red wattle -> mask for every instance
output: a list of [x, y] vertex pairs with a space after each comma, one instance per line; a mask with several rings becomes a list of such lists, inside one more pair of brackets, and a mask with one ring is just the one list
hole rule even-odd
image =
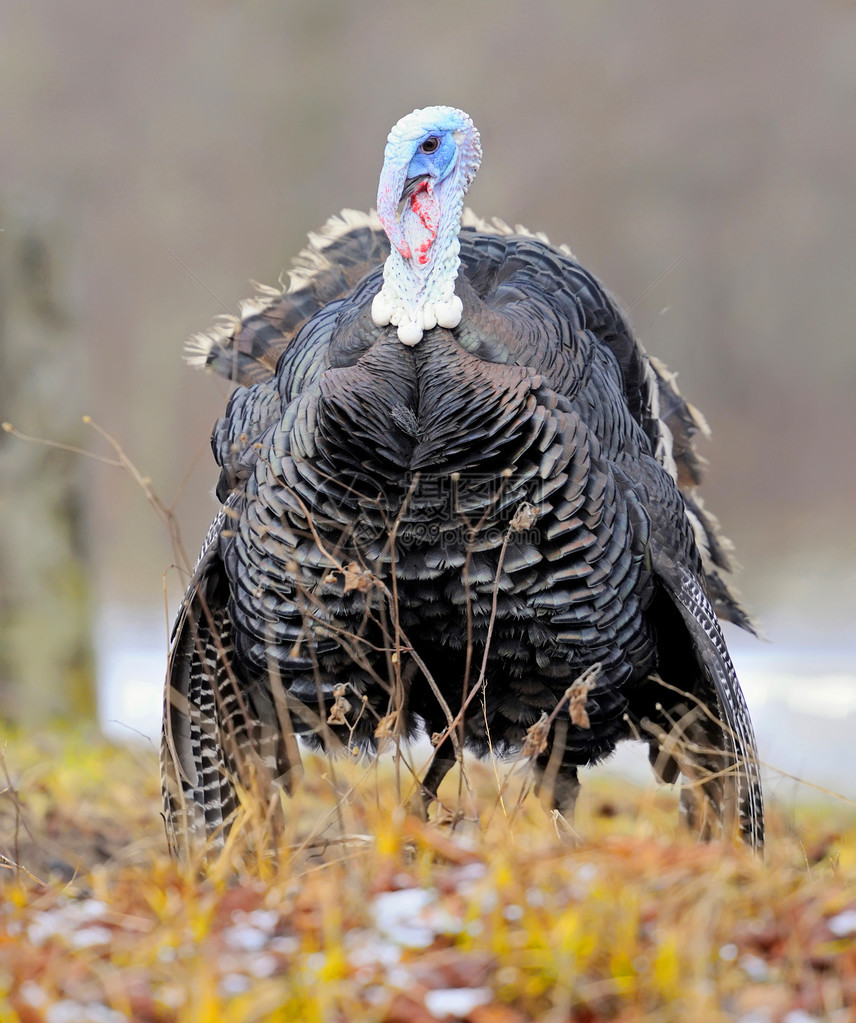
[[425, 180], [419, 185], [410, 198], [410, 209], [418, 217], [426, 236], [416, 248], [416, 259], [419, 264], [425, 266], [429, 261], [429, 255], [431, 247], [436, 239], [439, 213], [439, 205], [433, 192], [430, 180]]

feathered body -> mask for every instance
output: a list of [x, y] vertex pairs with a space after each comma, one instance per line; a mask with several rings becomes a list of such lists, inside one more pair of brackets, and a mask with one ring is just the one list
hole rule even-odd
[[[448, 108], [430, 108], [403, 119], [390, 136], [376, 216], [348, 213], [330, 222], [302, 256], [288, 289], [263, 294], [241, 317], [196, 343], [197, 358], [239, 384], [212, 436], [223, 506], [207, 538], [177, 625], [167, 684], [163, 754], [167, 822], [175, 847], [185, 832], [215, 836], [227, 826], [242, 786], [288, 782], [299, 761], [294, 733], [333, 745], [371, 747], [385, 727], [409, 736], [420, 727], [439, 737], [436, 758], [422, 785], [427, 801], [452, 763], [458, 735], [473, 749], [519, 747], [544, 714], [551, 726], [535, 763], [550, 770], [556, 805], [572, 808], [578, 766], [598, 761], [628, 736], [647, 739], [656, 771], [670, 782], [681, 772], [696, 785], [687, 809], [701, 831], [739, 827], [754, 845], [762, 843], [762, 811], [751, 723], [714, 613], [749, 624], [719, 573], [730, 566], [715, 523], [693, 496], [701, 469], [691, 438], [704, 422], [679, 395], [670, 376], [647, 356], [612, 298], [569, 254], [540, 237], [461, 214], [462, 198], [479, 162], [478, 136], [467, 116]], [[577, 724], [557, 713], [575, 679], [588, 670], [587, 719]]]

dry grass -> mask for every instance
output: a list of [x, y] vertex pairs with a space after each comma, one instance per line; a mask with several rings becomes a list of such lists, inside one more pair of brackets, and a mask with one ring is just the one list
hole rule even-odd
[[[426, 825], [402, 813], [393, 764], [346, 764], [310, 758], [300, 791], [287, 808], [288, 825], [274, 857], [253, 853], [253, 843], [232, 843], [205, 874], [177, 866], [164, 853], [155, 754], [116, 749], [88, 736], [11, 740], [5, 752], [6, 783], [0, 810], [3, 897], [0, 909], [0, 1023], [19, 1019], [29, 1023], [301, 1020], [424, 1023], [438, 1019], [486, 1023], [583, 1020], [840, 1021], [856, 1019], [856, 811], [836, 800], [771, 814], [768, 853], [762, 862], [744, 849], [697, 844], [675, 826], [675, 795], [594, 779], [580, 803], [575, 841], [546, 815], [535, 798], [518, 801], [521, 776], [506, 780], [501, 800], [492, 766], [471, 764], [458, 814]], [[442, 790], [457, 805], [457, 781], [451, 776]], [[260, 818], [248, 812], [245, 831], [250, 837]]]

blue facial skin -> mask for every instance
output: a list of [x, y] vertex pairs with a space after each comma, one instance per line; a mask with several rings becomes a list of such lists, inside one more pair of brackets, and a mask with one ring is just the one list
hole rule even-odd
[[[427, 132], [418, 144], [416, 152], [408, 165], [407, 179], [428, 175], [436, 182], [443, 180], [453, 168], [457, 151], [457, 147], [451, 130], [438, 128]], [[437, 138], [440, 142], [438, 147], [433, 153], [423, 153], [420, 148], [428, 138]]]

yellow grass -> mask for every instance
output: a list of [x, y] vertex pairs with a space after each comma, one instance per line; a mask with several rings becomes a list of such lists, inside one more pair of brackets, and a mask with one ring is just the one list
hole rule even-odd
[[286, 808], [288, 822], [275, 856], [262, 855], [253, 839], [262, 818], [248, 809], [244, 834], [204, 871], [175, 865], [165, 854], [154, 752], [117, 749], [94, 737], [69, 735], [8, 741], [0, 813], [0, 1022], [44, 1023], [266, 1021], [425, 1023], [438, 1019], [485, 1023], [584, 1021], [850, 1020], [856, 1018], [856, 813], [850, 804], [832, 799], [772, 810], [767, 854], [763, 861], [740, 848], [696, 844], [676, 823], [674, 793], [635, 789], [624, 782], [588, 780], [573, 838], [562, 821], [552, 821], [534, 797], [519, 800], [525, 778], [519, 771], [505, 781], [501, 801], [491, 765], [467, 765], [469, 787], [459, 801], [457, 779], [447, 779], [439, 819], [425, 824], [402, 812], [394, 764], [346, 764], [309, 757], [302, 789]]

